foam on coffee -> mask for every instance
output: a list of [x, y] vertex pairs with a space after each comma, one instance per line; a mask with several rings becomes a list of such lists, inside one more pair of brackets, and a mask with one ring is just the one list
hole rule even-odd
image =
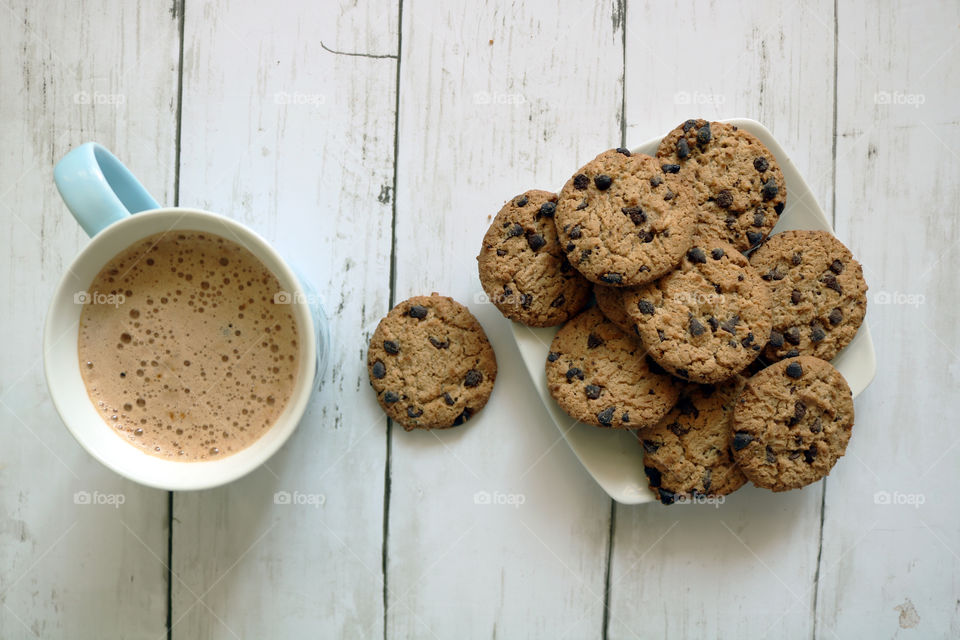
[[216, 459], [238, 452], [263, 435], [283, 411], [296, 383], [299, 356], [297, 327], [288, 299], [283, 297], [278, 279], [245, 247], [209, 232], [178, 231], [149, 236], [115, 256], [94, 279], [79, 324], [79, 364], [88, 394], [108, 425], [127, 440], [151, 454], [183, 461]]

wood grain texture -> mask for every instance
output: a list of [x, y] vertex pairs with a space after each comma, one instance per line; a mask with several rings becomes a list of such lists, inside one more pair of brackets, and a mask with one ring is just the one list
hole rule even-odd
[[[40, 343], [44, 316], [55, 286], [87, 239], [62, 203], [52, 180], [52, 166], [72, 147], [91, 140], [102, 142], [131, 165], [158, 199], [171, 199], [174, 180], [177, 24], [166, 5], [120, 8], [114, 2], [96, 1], [79, 6], [70, 2], [0, 2], [0, 86], [4, 87], [0, 102], [0, 283], [0, 326], [5, 337], [0, 376], [0, 638], [118, 636], [156, 639], [165, 632], [166, 597], [167, 494], [125, 481], [97, 463], [71, 438], [52, 405], [43, 379]], [[104, 498], [123, 503], [118, 507], [100, 503]], [[92, 504], [80, 504], [86, 494]]]
[[[365, 54], [396, 54], [398, 4], [389, 1], [339, 5], [303, 2], [268, 5], [210, 1], [186, 6], [181, 203], [216, 210], [243, 222], [264, 235], [322, 291], [331, 322], [332, 350], [320, 390], [290, 442], [260, 470], [220, 490], [175, 496], [173, 637], [177, 638], [288, 637], [383, 637], [382, 565], [386, 418], [370, 399], [365, 362], [366, 344], [378, 319], [388, 311], [395, 109], [395, 59], [333, 54], [326, 49]], [[291, 504], [276, 504], [276, 493], [286, 492]]]
[[388, 637], [597, 637], [601, 634], [610, 502], [577, 462], [541, 406], [525, 374], [506, 320], [482, 296], [475, 258], [490, 220], [506, 200], [530, 188], [558, 189], [577, 167], [604, 149], [620, 145], [622, 38], [620, 14], [606, 4], [535, 2], [490, 4], [481, 9], [467, 2], [441, 4], [405, 3], [403, 14], [396, 240], [396, 300], [437, 291], [466, 303], [485, 327], [498, 356], [499, 374], [489, 405], [466, 426], [442, 432], [407, 433], [393, 427], [389, 550]]
[[[813, 632], [814, 589], [820, 534], [820, 509], [824, 486], [820, 484], [780, 496], [747, 487], [715, 509], [686, 505], [667, 508], [654, 504], [638, 507], [618, 506], [611, 572], [609, 637], [757, 637], [810, 638]], [[628, 3], [626, 14], [626, 106], [628, 143], [633, 145], [664, 133], [689, 118], [749, 117], [764, 123], [787, 150], [825, 208], [831, 206], [833, 179], [832, 148], [833, 122], [833, 3], [827, 2], [782, 5], [681, 3], [675, 5]]]
[[819, 587], [817, 637], [897, 637], [954, 638], [960, 636], [960, 522], [955, 489], [960, 483], [960, 436], [956, 428], [960, 399], [960, 336], [954, 303], [960, 284], [955, 267], [960, 231], [956, 207], [960, 169], [960, 49], [957, 44], [960, 7], [950, 2], [906, 3], [891, 3], [880, 16], [869, 2], [840, 3], [838, 45], [837, 231], [861, 260], [870, 290], [867, 320], [875, 337], [879, 364], [877, 380], [857, 401], [856, 432], [846, 458], [828, 479]]

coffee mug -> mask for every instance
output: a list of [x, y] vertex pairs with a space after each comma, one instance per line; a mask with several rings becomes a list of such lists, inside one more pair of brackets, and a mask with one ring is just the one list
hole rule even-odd
[[[182, 207], [162, 208], [119, 160], [100, 144], [88, 143], [71, 150], [54, 169], [55, 182], [66, 205], [92, 240], [77, 256], [59, 282], [47, 314], [43, 335], [45, 374], [51, 398], [64, 424], [78, 441], [93, 457], [120, 475], [145, 485], [166, 490], [191, 490], [208, 488], [231, 482], [261, 465], [282, 446], [299, 424], [322, 371], [329, 344], [328, 326], [318, 295], [264, 239], [246, 226], [217, 213]], [[225, 237], [248, 249], [278, 280], [281, 288], [276, 300], [290, 305], [300, 338], [297, 379], [287, 404], [271, 428], [249, 446], [229, 456], [213, 460], [185, 462], [153, 456], [119, 437], [105, 422], [90, 399], [81, 374], [78, 353], [79, 322], [84, 303], [91, 303], [88, 287], [100, 271], [115, 255], [152, 234], [186, 230], [210, 233]]]

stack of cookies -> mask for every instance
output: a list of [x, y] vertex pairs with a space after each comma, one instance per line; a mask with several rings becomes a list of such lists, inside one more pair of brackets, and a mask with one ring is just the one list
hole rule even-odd
[[828, 232], [792, 231], [770, 235], [786, 205], [787, 193], [783, 175], [772, 153], [751, 134], [727, 123], [687, 120], [664, 137], [654, 158], [622, 149], [606, 150], [576, 172], [557, 194], [533, 190], [511, 199], [497, 214], [485, 236], [478, 260], [481, 284], [490, 299], [510, 320], [537, 327], [561, 325], [550, 347], [545, 368], [550, 391], [559, 406], [575, 420], [601, 428], [636, 429], [651, 487], [665, 505], [686, 497], [727, 495], [748, 481], [776, 492], [801, 487], [825, 477], [845, 449], [854, 422], [850, 387], [828, 361], [854, 338], [866, 311], [866, 287], [861, 268], [848, 249]]

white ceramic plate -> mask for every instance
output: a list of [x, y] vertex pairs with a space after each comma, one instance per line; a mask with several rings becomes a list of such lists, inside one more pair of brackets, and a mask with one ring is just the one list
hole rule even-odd
[[[513, 334], [522, 358], [547, 410], [569, 445], [588, 472], [613, 499], [623, 504], [637, 504], [654, 501], [656, 496], [649, 490], [643, 467], [643, 451], [632, 430], [603, 429], [577, 422], [565, 414], [550, 396], [546, 379], [545, 364], [550, 344], [559, 327], [535, 329], [513, 322]], [[823, 230], [833, 232], [829, 222], [810, 189], [782, 148], [763, 125], [747, 118], [724, 121], [742, 128], [757, 137], [772, 152], [783, 172], [788, 194], [786, 207], [772, 233], [795, 229]], [[875, 353], [868, 326], [864, 323], [851, 343], [833, 359], [832, 363], [846, 379], [855, 397], [869, 385], [876, 373]], [[660, 142], [659, 137], [632, 149], [634, 153], [654, 155]]]

